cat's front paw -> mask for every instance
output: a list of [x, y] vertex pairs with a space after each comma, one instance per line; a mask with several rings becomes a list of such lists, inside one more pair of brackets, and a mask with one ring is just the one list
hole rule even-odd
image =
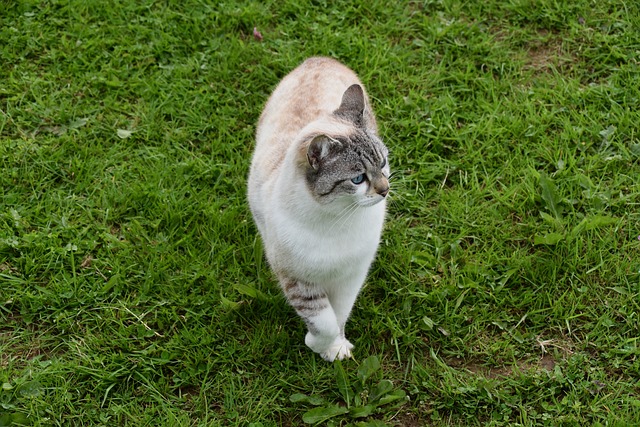
[[320, 355], [323, 359], [327, 361], [332, 362], [336, 359], [341, 360], [352, 357], [351, 349], [353, 349], [353, 345], [346, 338], [338, 337], [328, 349], [320, 353]]
[[320, 335], [314, 335], [310, 332], [308, 332], [305, 338], [306, 345], [321, 356], [325, 361], [333, 362], [336, 358], [339, 360], [352, 357], [351, 350], [353, 349], [353, 345], [346, 338], [339, 336], [334, 338]]

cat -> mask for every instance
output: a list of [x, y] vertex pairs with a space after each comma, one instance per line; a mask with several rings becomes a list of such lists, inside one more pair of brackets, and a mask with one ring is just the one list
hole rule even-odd
[[327, 361], [351, 357], [353, 346], [345, 337], [345, 325], [377, 251], [385, 217], [390, 171], [387, 148], [378, 135], [377, 124], [363, 85], [353, 71], [336, 60], [322, 57], [308, 59], [282, 79], [266, 103], [257, 126], [255, 147], [248, 179], [248, 198], [253, 217], [263, 242], [267, 259], [278, 280], [288, 302], [305, 322], [308, 330], [304, 343]]

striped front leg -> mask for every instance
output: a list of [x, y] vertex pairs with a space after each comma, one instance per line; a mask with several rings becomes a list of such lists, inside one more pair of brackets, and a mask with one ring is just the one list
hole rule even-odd
[[336, 315], [327, 295], [321, 288], [291, 279], [280, 280], [286, 297], [289, 303], [303, 320], [307, 326], [308, 332], [305, 338], [305, 344], [315, 352], [320, 354], [323, 359], [330, 361], [351, 357], [350, 351], [353, 346], [345, 339], [342, 330], [343, 325], [339, 324]]

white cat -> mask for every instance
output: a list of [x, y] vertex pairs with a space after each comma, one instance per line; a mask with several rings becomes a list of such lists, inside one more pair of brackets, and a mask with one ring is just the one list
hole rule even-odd
[[327, 58], [310, 58], [283, 79], [268, 100], [258, 124], [255, 149], [249, 177], [248, 194], [251, 210], [264, 244], [268, 261], [278, 279], [288, 301], [307, 325], [306, 345], [329, 361], [350, 357], [353, 346], [345, 337], [345, 325], [377, 250], [383, 225], [390, 170], [387, 160], [388, 151], [377, 134], [377, 125], [363, 86], [353, 71], [335, 60]]

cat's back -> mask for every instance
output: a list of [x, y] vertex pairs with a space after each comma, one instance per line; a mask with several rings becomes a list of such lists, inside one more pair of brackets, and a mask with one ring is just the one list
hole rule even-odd
[[269, 157], [273, 163], [284, 157], [285, 151], [304, 127], [317, 121], [319, 127], [325, 126], [329, 127], [337, 125], [331, 116], [332, 112], [340, 106], [342, 96], [346, 89], [353, 84], [362, 85], [356, 74], [346, 66], [336, 60], [326, 57], [312, 57], [305, 61], [283, 78], [269, 98], [259, 120], [256, 135], [256, 154], [258, 158], [262, 156]]

